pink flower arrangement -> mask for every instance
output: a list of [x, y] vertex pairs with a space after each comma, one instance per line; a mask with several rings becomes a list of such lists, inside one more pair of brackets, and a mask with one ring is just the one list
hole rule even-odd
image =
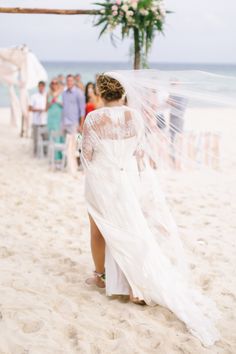
[[[127, 32], [130, 27], [134, 27], [138, 28], [139, 25], [146, 26], [150, 26], [157, 27], [159, 31], [164, 21], [166, 13], [164, 5], [162, 0], [143, 1], [135, 0], [115, 0], [107, 2], [103, 3], [96, 3], [104, 7], [100, 12], [103, 17], [101, 23], [105, 22], [105, 15], [107, 19], [107, 23], [106, 27], [110, 27], [114, 28], [121, 24], [123, 27], [128, 27], [122, 31]], [[148, 17], [146, 25], [145, 23], [145, 17]], [[140, 14], [142, 17], [142, 21], [140, 18]], [[139, 16], [136, 16], [137, 13]]]
[[129, 35], [130, 32], [138, 30], [140, 38], [140, 44], [146, 54], [150, 47], [156, 31], [162, 32], [166, 14], [170, 12], [165, 11], [164, 0], [112, 0], [108, 1], [102, 0], [104, 1], [96, 4], [101, 6], [100, 17], [95, 25], [103, 25], [100, 35], [101, 35], [105, 32], [113, 32], [117, 26], [121, 26], [121, 32], [123, 38]]

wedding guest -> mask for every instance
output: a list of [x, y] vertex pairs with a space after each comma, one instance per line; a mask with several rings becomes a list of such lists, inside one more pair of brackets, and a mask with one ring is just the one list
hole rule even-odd
[[95, 91], [95, 84], [91, 82], [88, 82], [85, 89], [86, 105], [86, 115], [97, 108], [98, 102], [98, 97]]
[[170, 164], [169, 157], [169, 147], [167, 131], [167, 121], [166, 119], [168, 114], [167, 107], [167, 102], [169, 97], [169, 93], [163, 88], [158, 88], [156, 91], [156, 95], [157, 113], [156, 115], [158, 131], [158, 137], [157, 142], [158, 146], [159, 162], [159, 166], [160, 168], [166, 166], [166, 167]]
[[174, 95], [170, 95], [169, 104], [173, 107], [171, 107], [169, 124], [169, 128], [171, 140], [172, 142], [174, 141], [177, 134], [181, 134], [183, 133], [184, 125], [184, 115], [186, 108], [186, 104], [187, 102], [185, 98], [180, 96]]
[[75, 83], [76, 87], [77, 87], [83, 91], [85, 91], [84, 85], [81, 79], [81, 75], [80, 74], [76, 74], [75, 77]]
[[158, 90], [156, 94], [157, 98], [158, 113], [157, 114], [157, 125], [159, 129], [164, 130], [165, 130], [167, 125], [166, 120], [166, 102], [168, 99], [168, 92], [167, 92], [164, 90]]
[[[47, 123], [47, 111], [46, 113], [47, 97], [46, 91], [45, 89], [46, 85], [44, 81], [40, 81], [38, 84], [38, 92], [32, 95], [30, 101], [29, 111], [32, 112], [32, 124], [33, 146], [33, 150], [34, 156], [37, 156], [38, 152], [38, 140], [39, 128], [42, 127], [46, 127]], [[46, 134], [43, 134], [43, 139], [46, 140], [47, 138]]]
[[[179, 92], [175, 89], [170, 95], [168, 101], [170, 108], [169, 128], [171, 147], [171, 158], [176, 169], [182, 169], [181, 163], [182, 157], [183, 139], [184, 121], [184, 117], [187, 105], [187, 99]], [[176, 79], [171, 82], [172, 87], [179, 85], [179, 81]]]
[[76, 132], [82, 132], [83, 123], [85, 118], [85, 96], [83, 91], [75, 86], [74, 78], [72, 75], [68, 75], [66, 81], [67, 86], [66, 90], [62, 93], [63, 103], [62, 126], [67, 143], [67, 162], [69, 171], [73, 174], [77, 171], [77, 162], [75, 154], [76, 152]]
[[63, 92], [65, 90], [66, 86], [66, 81], [64, 75], [60, 74], [57, 76], [57, 80], [59, 84], [60, 91]]
[[[171, 108], [170, 112], [169, 129], [171, 140], [173, 143], [177, 135], [183, 133], [184, 125], [184, 115], [186, 110], [187, 104], [187, 100], [184, 96], [179, 93], [175, 92], [171, 93], [169, 97], [168, 102]], [[180, 84], [179, 83], [177, 79], [176, 79], [171, 83], [172, 87], [173, 87]]]
[[[51, 81], [50, 85], [50, 89], [47, 98], [47, 102], [48, 120], [47, 124], [48, 126], [49, 138], [52, 131], [57, 132], [61, 131], [62, 109], [62, 96], [60, 88], [59, 82], [56, 78]], [[60, 153], [59, 151], [55, 153], [55, 160], [61, 160], [62, 156], [61, 151]], [[56, 142], [63, 142], [63, 137], [58, 136], [55, 139]]]
[[78, 130], [80, 130], [82, 120], [84, 119], [85, 113], [85, 96], [81, 89], [78, 89], [75, 85], [74, 78], [72, 75], [68, 75], [66, 81], [67, 89], [62, 93], [63, 103], [63, 110], [62, 121], [65, 132], [70, 134], [74, 133]]
[[103, 101], [99, 92], [99, 90], [97, 86], [97, 80], [100, 74], [96, 74], [95, 77], [95, 83], [96, 81], [95, 88], [95, 93], [97, 97], [97, 107], [95, 108], [100, 108], [104, 106], [104, 105]]

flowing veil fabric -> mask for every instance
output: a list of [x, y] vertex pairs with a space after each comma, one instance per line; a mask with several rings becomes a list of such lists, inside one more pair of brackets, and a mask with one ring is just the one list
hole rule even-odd
[[[158, 180], [159, 162], [159, 154], [165, 138], [172, 145], [171, 138], [165, 137], [158, 124], [163, 117], [159, 112], [164, 110], [158, 100], [162, 92], [168, 91], [171, 77], [163, 79], [166, 74], [159, 72], [146, 70], [138, 72], [114, 72], [106, 74], [121, 82], [125, 89], [127, 97], [127, 105], [101, 108], [89, 114], [86, 119], [84, 127], [82, 145], [82, 159], [86, 176], [85, 193], [89, 212], [106, 240], [106, 290], [108, 295], [117, 294], [128, 294], [131, 288], [134, 295], [143, 300], [149, 305], [159, 304], [171, 310], [178, 318], [184, 322], [191, 333], [201, 340], [204, 345], [211, 345], [220, 338], [214, 323], [219, 315], [214, 303], [206, 297], [192, 284], [183, 247], [178, 234], [178, 230], [170, 212]], [[180, 88], [171, 97], [166, 94], [166, 100], [163, 104], [164, 108], [169, 104], [172, 110], [174, 106], [176, 116], [182, 116], [183, 110], [182, 104], [186, 106], [186, 98], [190, 101], [190, 94], [196, 101], [200, 98], [198, 81], [198, 90], [187, 90], [185, 85], [181, 83], [182, 89], [181, 94], [184, 99], [180, 99]], [[227, 97], [227, 103], [222, 100], [223, 104], [228, 104], [231, 98]]]

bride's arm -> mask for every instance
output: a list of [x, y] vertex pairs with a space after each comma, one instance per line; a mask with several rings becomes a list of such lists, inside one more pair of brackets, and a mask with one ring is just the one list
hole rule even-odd
[[92, 161], [93, 152], [92, 135], [92, 128], [87, 125], [85, 120], [84, 128], [83, 128], [82, 147], [82, 156], [86, 163]]

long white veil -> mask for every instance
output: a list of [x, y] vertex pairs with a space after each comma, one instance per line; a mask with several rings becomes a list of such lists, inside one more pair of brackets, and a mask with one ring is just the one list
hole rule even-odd
[[[139, 111], [145, 124], [147, 153], [159, 169], [197, 169], [205, 167], [218, 170], [227, 165], [231, 165], [233, 157], [226, 145], [230, 144], [223, 139], [235, 138], [235, 134], [228, 134], [226, 138], [224, 133], [229, 130], [234, 121], [236, 104], [236, 78], [199, 71], [169, 71], [147, 70], [129, 70], [125, 71], [107, 72], [107, 74], [119, 80], [125, 88], [128, 106], [134, 108]], [[218, 112], [222, 112], [221, 118]]]
[[[164, 72], [152, 70], [120, 71], [105, 73], [120, 82], [124, 88], [126, 99], [122, 107], [100, 109], [89, 114], [85, 121], [82, 145], [82, 159], [86, 175], [86, 197], [88, 204], [88, 210], [105, 238], [107, 250], [106, 276], [108, 294], [121, 293], [125, 294], [128, 290], [126, 283], [130, 285], [135, 296], [145, 300], [148, 305], [159, 304], [169, 308], [186, 324], [190, 331], [206, 345], [211, 345], [219, 338], [215, 325], [218, 312], [214, 304], [192, 283], [187, 258], [174, 220], [165, 199], [157, 174], [186, 170], [190, 172], [203, 168], [219, 175], [232, 165], [234, 159], [228, 137], [224, 142], [222, 127], [229, 130], [234, 118], [236, 79], [199, 72]], [[118, 280], [114, 286], [114, 279]], [[112, 286], [118, 290], [113, 291]]]

